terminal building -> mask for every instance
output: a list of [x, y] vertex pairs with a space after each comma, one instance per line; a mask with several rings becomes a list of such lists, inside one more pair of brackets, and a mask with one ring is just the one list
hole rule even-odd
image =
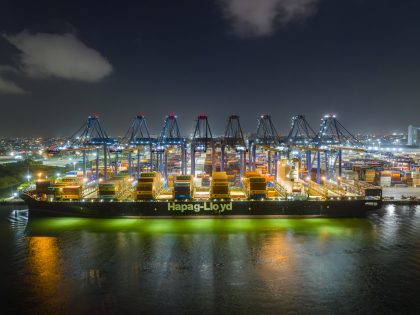
[[420, 144], [420, 138], [419, 140], [420, 134], [420, 127], [416, 127], [412, 125], [409, 125], [408, 128], [408, 137], [407, 144], [411, 146], [419, 146]]

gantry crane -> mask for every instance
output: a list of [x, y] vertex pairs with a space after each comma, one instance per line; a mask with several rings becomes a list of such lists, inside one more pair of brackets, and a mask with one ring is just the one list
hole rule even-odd
[[63, 146], [56, 149], [57, 152], [68, 151], [82, 151], [83, 157], [83, 176], [86, 177], [86, 166], [87, 160], [86, 151], [96, 147], [96, 179], [99, 179], [99, 158], [100, 152], [98, 147], [103, 146], [104, 174], [104, 178], [107, 179], [109, 147], [116, 144], [117, 140], [109, 137], [100, 122], [99, 117], [95, 112], [94, 114], [88, 117], [84, 124], [72, 135], [64, 142]]
[[[258, 145], [267, 151], [267, 169], [269, 174], [277, 174], [277, 166], [278, 152], [280, 148], [280, 138], [269, 114], [264, 114], [259, 117], [258, 121], [257, 130], [255, 136], [249, 140], [249, 168], [255, 171], [256, 165], [256, 151]], [[272, 150], [274, 153], [274, 157], [272, 157]], [[271, 166], [274, 165], [274, 168]]]
[[177, 120], [177, 116], [173, 113], [169, 113], [164, 120], [164, 124], [159, 137], [156, 149], [157, 155], [157, 170], [163, 172], [165, 180], [167, 182], [168, 174], [168, 163], [167, 165], [168, 149], [177, 146], [181, 148], [181, 173], [186, 174], [187, 163], [186, 158], [186, 139], [181, 136]]
[[313, 146], [319, 149], [317, 153], [317, 182], [320, 183], [321, 157], [321, 149], [324, 153], [325, 171], [325, 175], [327, 179], [331, 178], [337, 175], [336, 170], [338, 163], [338, 177], [341, 177], [342, 171], [342, 151], [346, 150], [363, 151], [361, 143], [339, 122], [335, 115], [331, 114], [323, 116], [319, 131], [312, 141]]
[[220, 168], [223, 172], [225, 168], [225, 153], [226, 147], [233, 148], [239, 154], [240, 158], [240, 172], [242, 177], [246, 169], [246, 152], [247, 150], [245, 141], [239, 119], [239, 115], [230, 115], [228, 118], [224, 136], [221, 143], [221, 164]]
[[316, 134], [315, 132], [306, 119], [304, 115], [294, 115], [291, 120], [291, 127], [289, 132], [285, 140], [285, 144], [287, 149], [287, 155], [289, 158], [292, 153], [299, 161], [300, 168], [303, 161], [302, 151], [304, 151], [306, 169], [309, 176], [311, 171], [312, 165], [312, 160], [311, 155], [314, 148], [312, 142]]
[[153, 169], [153, 147], [156, 143], [156, 139], [151, 137], [145, 116], [140, 113], [135, 116], [132, 123], [130, 127], [123, 138], [123, 142], [125, 147], [125, 150], [128, 154], [128, 166], [129, 176], [132, 177], [133, 171], [133, 164], [132, 155], [134, 147], [137, 149], [136, 166], [136, 177], [139, 178], [140, 174], [140, 149], [147, 147], [149, 148], [149, 168], [151, 172]]
[[195, 166], [196, 152], [206, 152], [209, 146], [211, 147], [212, 161], [212, 165], [214, 170], [214, 164], [215, 150], [212, 133], [209, 124], [207, 114], [202, 113], [197, 116], [195, 130], [191, 142], [191, 149], [190, 147], [191, 155], [191, 174], [195, 176]]
[[[269, 114], [259, 116], [257, 130], [255, 136], [249, 139], [248, 146], [245, 141], [238, 115], [232, 115], [228, 117], [224, 136], [220, 139], [221, 151], [221, 172], [226, 167], [225, 154], [226, 148], [234, 149], [239, 156], [240, 164], [240, 170], [242, 177], [246, 167], [246, 153], [249, 148], [249, 168], [254, 170], [256, 157], [255, 148], [259, 146], [268, 151], [268, 170], [271, 174], [277, 165], [276, 161], [279, 152], [286, 152], [288, 156], [293, 155], [298, 156], [300, 164], [304, 162], [309, 175], [313, 167], [317, 169], [317, 183], [321, 181], [321, 165], [326, 168], [325, 175], [327, 179], [335, 176], [336, 170], [340, 178], [342, 170], [342, 150], [364, 151], [361, 144], [337, 119], [335, 115], [325, 115], [322, 120], [319, 132], [315, 133], [303, 115], [297, 115], [293, 117], [290, 131], [285, 139], [280, 138]], [[187, 140], [181, 136], [176, 114], [171, 113], [165, 117], [164, 124], [158, 139], [152, 138], [149, 131], [146, 120], [143, 114], [139, 114], [134, 117], [132, 124], [118, 145], [118, 140], [109, 137], [101, 124], [97, 114], [91, 115], [79, 129], [60, 146], [48, 151], [53, 153], [69, 151], [81, 151], [83, 155], [83, 175], [86, 176], [87, 151], [96, 149], [96, 178], [99, 178], [99, 160], [102, 155], [106, 180], [111, 152], [115, 153], [116, 158], [115, 165], [115, 173], [118, 167], [118, 156], [120, 152], [128, 153], [129, 175], [133, 174], [133, 161], [132, 154], [137, 148], [137, 178], [140, 172], [140, 148], [148, 147], [150, 154], [148, 165], [150, 170], [156, 169], [164, 174], [166, 179], [168, 174], [168, 151], [173, 147], [181, 147], [181, 173], [186, 174], [187, 170]], [[207, 115], [201, 113], [197, 118], [195, 129], [191, 142], [191, 173], [195, 174], [195, 152], [205, 152], [211, 145], [213, 166], [216, 164], [214, 160], [216, 139], [213, 138]], [[103, 155], [99, 150], [103, 146]], [[272, 155], [274, 151], [274, 162]]]

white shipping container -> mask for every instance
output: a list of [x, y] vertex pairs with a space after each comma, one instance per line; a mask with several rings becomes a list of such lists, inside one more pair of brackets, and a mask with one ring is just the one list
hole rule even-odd
[[351, 180], [358, 179], [358, 174], [355, 172], [350, 170], [346, 170], [342, 172], [342, 176], [343, 178]]
[[194, 178], [194, 186], [196, 186], [201, 187], [202, 185], [202, 178]]
[[389, 182], [387, 181], [391, 182], [391, 177], [380, 177], [380, 181], [383, 182], [381, 181], [385, 182]]
[[380, 186], [385, 187], [390, 187], [391, 185], [391, 177], [381, 177], [380, 180]]

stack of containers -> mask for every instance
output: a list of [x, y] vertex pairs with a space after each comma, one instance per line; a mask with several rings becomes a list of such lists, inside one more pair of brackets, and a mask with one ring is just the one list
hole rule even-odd
[[36, 190], [36, 194], [48, 194], [50, 190], [49, 189], [51, 185], [51, 181], [45, 180], [37, 180], [35, 184]]
[[61, 183], [57, 182], [55, 182], [52, 186], [53, 194], [55, 198], [60, 199], [62, 196], [62, 189], [65, 185]]
[[235, 184], [235, 174], [229, 174], [227, 175], [228, 181], [230, 186], [234, 186]]
[[173, 187], [174, 181], [174, 176], [172, 175], [168, 175], [167, 181], [168, 187]]
[[80, 181], [76, 176], [72, 175], [67, 175], [57, 180], [56, 183], [62, 184], [63, 185], [67, 185], [67, 184], [71, 185], [75, 184], [80, 183]]
[[188, 199], [192, 198], [192, 176], [190, 175], [177, 175], [175, 179], [173, 184], [174, 192], [174, 197], [177, 199]]
[[398, 171], [392, 171], [391, 176], [391, 184], [400, 184], [401, 182], [401, 173]]
[[412, 177], [413, 188], [414, 187], [420, 187], [420, 172], [418, 171], [416, 171], [411, 173]]
[[245, 178], [256, 177], [261, 176], [261, 174], [257, 171], [246, 171], [244, 175]]
[[275, 189], [271, 187], [269, 188], [267, 188], [267, 197], [270, 198], [274, 198], [278, 196], [278, 195]]
[[[312, 181], [316, 181], [317, 179], [317, 170], [316, 168], [312, 168], [311, 171], [311, 176], [310, 176]], [[326, 170], [322, 169], [320, 171], [321, 179], [324, 175], [325, 177], [325, 171]], [[359, 178], [359, 174], [358, 173], [354, 173], [357, 180]]]
[[380, 181], [380, 186], [385, 187], [390, 187], [391, 185], [391, 172], [389, 171], [383, 171], [381, 172]]
[[238, 174], [240, 171], [240, 165], [239, 161], [235, 158], [231, 160], [228, 160], [226, 170], [229, 174]]
[[193, 187], [202, 187], [202, 181], [203, 177], [201, 176], [204, 174], [199, 174], [201, 175], [197, 175], [193, 180]]
[[366, 169], [365, 172], [365, 181], [370, 183], [374, 183], [375, 181], [376, 175], [376, 171], [373, 169]]
[[64, 186], [62, 189], [62, 198], [67, 199], [80, 199], [82, 196], [82, 185], [67, 185], [69, 186]]
[[343, 164], [343, 170], [352, 170], [353, 163], [348, 161], [344, 161]]
[[229, 198], [230, 196], [229, 191], [229, 187], [228, 178], [226, 172], [213, 172], [212, 175], [211, 191], [210, 194], [211, 198]]
[[212, 158], [212, 154], [210, 153], [206, 153], [205, 157], [204, 166], [204, 173], [208, 174], [209, 176], [212, 172], [213, 167]]
[[200, 178], [201, 177], [202, 178], [201, 182], [201, 186], [204, 187], [210, 187], [210, 176], [207, 174], [201, 174]]
[[349, 180], [355, 180], [356, 178], [356, 181], [358, 177], [357, 173], [350, 169], [350, 170], [343, 169], [342, 172], [342, 177]]
[[406, 172], [405, 175], [405, 181], [408, 187], [409, 186], [413, 186], [413, 180], [411, 172]]
[[129, 179], [127, 175], [119, 174], [120, 175], [115, 175], [112, 179], [104, 182], [100, 182], [98, 185], [98, 192], [99, 198], [104, 199], [112, 199], [120, 197], [121, 194], [128, 189], [129, 183]]
[[99, 198], [104, 199], [108, 199], [115, 198], [115, 196], [117, 188], [114, 181], [110, 180], [102, 182], [101, 181], [98, 185], [98, 194]]
[[267, 166], [265, 165], [256, 165], [257, 172], [258, 170], [260, 174], [266, 174], [267, 172]]
[[[80, 185], [79, 181], [74, 173], [76, 172], [67, 172], [65, 176], [56, 180], [52, 186], [54, 197], [58, 199], [62, 198], [69, 199], [77, 199], [79, 198], [81, 193], [80, 192], [76, 192], [76, 187], [81, 186]], [[69, 188], [65, 190], [64, 189], [64, 188]], [[80, 187], [80, 191], [81, 191], [81, 187]], [[63, 193], [66, 192], [66, 194]]]
[[263, 176], [266, 178], [267, 186], [272, 186], [274, 180], [274, 176], [270, 175], [266, 174], [268, 175]]
[[278, 180], [284, 181], [286, 180], [286, 176], [289, 170], [287, 164], [286, 160], [282, 159], [277, 162], [277, 176]]
[[100, 182], [98, 185], [98, 192], [99, 198], [104, 199], [115, 199], [121, 188], [121, 181], [119, 180], [107, 180], [109, 181]]
[[352, 170], [358, 174], [358, 178], [356, 179], [363, 180], [364, 180], [363, 172], [363, 168], [359, 165], [353, 165]]
[[266, 178], [262, 176], [257, 172], [248, 172], [245, 174], [245, 178], [244, 182], [246, 189], [249, 198], [254, 199], [266, 198], [267, 196], [267, 189]]
[[212, 162], [211, 160], [207, 160], [206, 158], [204, 165], [204, 173], [209, 174], [213, 173], [212, 172]]
[[145, 172], [140, 174], [140, 177], [137, 184], [136, 194], [137, 200], [148, 199], [155, 199], [161, 187], [161, 174], [156, 172]]
[[123, 169], [121, 170], [128, 170], [128, 160], [122, 160], [121, 162], [121, 166], [119, 166]]

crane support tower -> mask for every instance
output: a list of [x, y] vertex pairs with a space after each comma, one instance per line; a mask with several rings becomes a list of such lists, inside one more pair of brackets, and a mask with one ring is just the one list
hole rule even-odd
[[[299, 161], [299, 169], [302, 169], [302, 164], [306, 166], [307, 177], [311, 174], [312, 164], [312, 142], [316, 135], [316, 133], [310, 125], [306, 119], [304, 115], [294, 115], [291, 120], [291, 127], [289, 132], [285, 140], [285, 143], [287, 147], [287, 155], [289, 159], [291, 152]], [[303, 173], [301, 171], [301, 176]]]
[[195, 176], [195, 168], [196, 152], [206, 152], [210, 145], [212, 152], [212, 164], [214, 169], [214, 164], [215, 151], [212, 133], [210, 127], [207, 115], [203, 113], [200, 113], [197, 118], [196, 123], [195, 129], [191, 143], [191, 174]]
[[132, 177], [133, 173], [133, 161], [132, 156], [133, 152], [133, 148], [137, 148], [136, 165], [136, 178], [138, 179], [140, 175], [140, 151], [142, 148], [149, 147], [149, 159], [148, 166], [150, 171], [154, 170], [153, 169], [153, 147], [157, 140], [151, 137], [145, 116], [141, 112], [139, 114], [135, 116], [132, 123], [130, 127], [127, 131], [123, 139], [126, 149], [128, 153], [128, 166], [129, 176]]
[[96, 179], [99, 179], [99, 159], [100, 153], [99, 149], [102, 145], [103, 149], [104, 171], [104, 178], [107, 179], [109, 150], [109, 146], [117, 144], [117, 140], [109, 137], [100, 122], [99, 117], [95, 112], [93, 115], [89, 116], [83, 125], [65, 142], [64, 147], [60, 148], [60, 150], [81, 150], [83, 155], [83, 176], [86, 177], [86, 165], [87, 161], [86, 150], [93, 147], [96, 148]]
[[[277, 169], [278, 149], [280, 146], [280, 138], [269, 114], [264, 114], [259, 117], [258, 122], [256, 134], [249, 142], [249, 165], [250, 169], [255, 170], [256, 168], [256, 152], [257, 146], [261, 146], [263, 148], [267, 150], [267, 168], [269, 174], [277, 173]], [[272, 156], [272, 152], [274, 152], [274, 156]]]
[[[321, 179], [321, 151], [324, 151], [325, 175], [326, 179], [329, 179], [335, 176], [341, 177], [342, 171], [342, 150], [360, 150], [362, 146], [355, 136], [346, 129], [338, 120], [334, 114], [326, 114], [321, 120], [320, 130], [313, 140], [313, 145], [319, 149], [317, 153], [317, 182], [320, 183]], [[338, 175], [336, 170], [338, 167]]]
[[223, 172], [225, 168], [225, 153], [226, 147], [233, 148], [240, 156], [240, 172], [242, 177], [246, 169], [246, 152], [247, 150], [245, 141], [239, 119], [239, 115], [230, 115], [228, 118], [224, 136], [222, 140], [221, 147], [221, 159], [220, 168]]
[[168, 155], [168, 149], [171, 147], [175, 147], [177, 146], [181, 148], [181, 173], [186, 175], [186, 167], [187, 163], [186, 154], [186, 139], [181, 136], [177, 120], [177, 116], [173, 113], [166, 116], [163, 127], [161, 131], [156, 150], [157, 154], [157, 170], [163, 172], [166, 182], [168, 177], [168, 165], [167, 161]]

